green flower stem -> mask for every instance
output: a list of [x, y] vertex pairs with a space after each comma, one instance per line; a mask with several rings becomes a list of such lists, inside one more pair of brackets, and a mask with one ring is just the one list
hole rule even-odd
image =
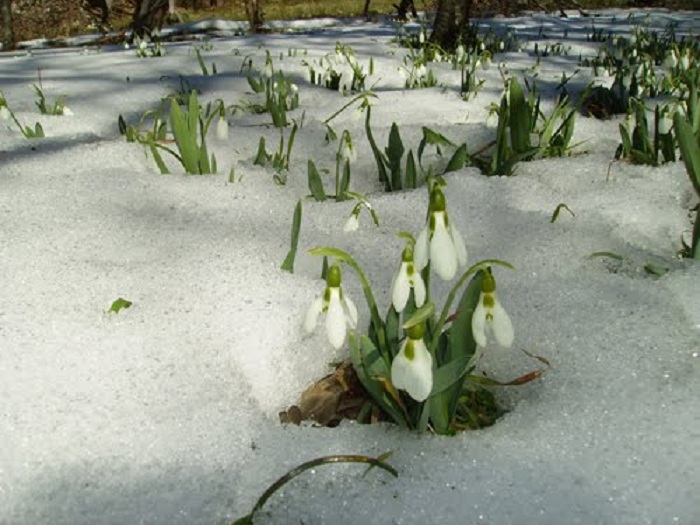
[[345, 262], [353, 268], [359, 277], [367, 303], [370, 309], [372, 324], [374, 325], [378, 340], [380, 352], [388, 363], [391, 363], [391, 357], [385, 334], [384, 325], [379, 314], [379, 311], [369, 282], [366, 276], [360, 267], [350, 254], [341, 250], [330, 247], [321, 247], [309, 250], [310, 255], [334, 257]]
[[429, 348], [430, 353], [434, 355], [439, 340], [439, 336], [448, 317], [451, 306], [459, 290], [470, 276], [474, 274], [479, 270], [483, 270], [492, 265], [497, 265], [515, 270], [514, 266], [504, 261], [493, 259], [487, 259], [473, 265], [466, 270], [451, 290], [446, 300], [442, 311], [433, 332]]
[[321, 457], [301, 464], [285, 474], [271, 485], [258, 500], [250, 514], [233, 522], [232, 525], [245, 525], [252, 524], [255, 514], [260, 511], [268, 499], [279, 489], [294, 478], [306, 471], [321, 465], [337, 463], [362, 463], [369, 464], [370, 468], [377, 467], [389, 472], [393, 477], [398, 477], [398, 472], [390, 465], [383, 461], [389, 454], [383, 454], [377, 458], [360, 455], [337, 455]]
[[377, 98], [377, 96], [371, 91], [368, 91], [361, 93], [353, 98], [330, 116], [322, 123], [327, 124], [339, 115], [356, 102], [362, 99], [366, 99], [370, 97]]

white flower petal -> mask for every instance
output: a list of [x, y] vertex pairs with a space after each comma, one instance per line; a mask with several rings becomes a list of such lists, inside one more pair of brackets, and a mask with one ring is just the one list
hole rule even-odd
[[464, 242], [463, 238], [460, 233], [454, 225], [450, 225], [450, 234], [453, 241], [458, 262], [459, 266], [465, 266], [468, 258], [468, 254], [466, 246]]
[[326, 314], [326, 327], [328, 339], [331, 344], [334, 348], [339, 349], [344, 343], [347, 330], [346, 325], [346, 320], [344, 310], [340, 298], [340, 292], [338, 288], [330, 288], [330, 298], [328, 308]]
[[432, 369], [432, 358], [425, 345], [422, 340], [412, 340], [414, 349], [414, 354], [413, 359], [408, 359], [405, 352], [409, 339], [407, 339], [404, 343], [399, 353], [394, 359], [392, 363], [391, 374], [391, 380], [395, 388], [404, 390], [415, 400], [421, 402], [428, 398], [432, 389], [433, 384]]
[[224, 117], [219, 117], [217, 122], [216, 133], [216, 138], [219, 140], [228, 140], [229, 135], [228, 123]]
[[349, 218], [347, 220], [343, 228], [344, 233], [345, 232], [352, 232], [358, 230], [359, 226], [359, 223], [358, 216], [354, 214], [351, 214]]
[[426, 289], [425, 284], [420, 273], [414, 271], [413, 278], [413, 282], [414, 298], [416, 305], [419, 309], [421, 307], [425, 304], [426, 296]]
[[450, 280], [454, 277], [457, 269], [457, 257], [454, 244], [452, 238], [448, 232], [444, 222], [444, 214], [440, 213], [435, 213], [435, 230], [430, 243], [430, 258], [432, 266], [439, 277], [445, 281]]
[[429, 227], [426, 225], [419, 235], [414, 248], [414, 265], [418, 270], [422, 270], [427, 266], [429, 259], [430, 242], [429, 235]]
[[313, 332], [316, 326], [318, 317], [322, 310], [323, 306], [323, 301], [322, 297], [317, 297], [312, 303], [308, 309], [306, 313], [303, 326], [306, 332], [309, 333]]
[[501, 346], [509, 348], [513, 344], [514, 338], [514, 332], [512, 323], [507, 313], [500, 303], [497, 300], [492, 310], [493, 320], [493, 333], [496, 340]]
[[357, 327], [358, 315], [358, 311], [356, 306], [349, 296], [347, 294], [343, 294], [344, 311], [347, 323], [350, 328], [354, 329]]
[[408, 264], [406, 262], [402, 262], [400, 267], [395, 276], [392, 285], [392, 302], [394, 309], [398, 312], [402, 312], [406, 306], [410, 293], [411, 286], [407, 272], [407, 268]]
[[472, 317], [472, 334], [474, 339], [478, 346], [485, 347], [486, 343], [485, 327], [486, 321], [486, 309], [483, 305], [483, 299], [484, 295], [482, 291], [479, 297], [477, 306]]

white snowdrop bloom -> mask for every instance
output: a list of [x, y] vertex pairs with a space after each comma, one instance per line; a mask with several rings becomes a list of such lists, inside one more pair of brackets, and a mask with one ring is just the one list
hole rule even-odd
[[73, 116], [74, 114], [71, 109], [67, 106], [63, 105], [60, 111], [60, 113], [61, 115], [66, 116]]
[[420, 66], [416, 67], [415, 72], [416, 77], [419, 78], [426, 76], [427, 72], [425, 65], [421, 64]]
[[216, 139], [224, 141], [229, 138], [229, 128], [227, 120], [224, 116], [219, 115], [217, 122], [216, 133]]
[[347, 161], [351, 164], [355, 163], [357, 159], [357, 155], [356, 150], [353, 144], [350, 136], [348, 132], [344, 131], [341, 139], [341, 143], [340, 154], [342, 159]]
[[292, 94], [297, 94], [299, 90], [299, 89], [297, 85], [298, 84], [292, 83], [290, 85], [290, 90]]
[[420, 308], [425, 303], [426, 295], [426, 289], [425, 284], [420, 274], [416, 269], [413, 259], [413, 246], [407, 246], [403, 251], [401, 264], [392, 281], [392, 303], [395, 310], [400, 313], [405, 309], [412, 289], [414, 293], [414, 299], [416, 307]]
[[680, 65], [683, 70], [686, 71], [690, 68], [690, 60], [689, 51], [688, 51], [681, 56], [680, 61]]
[[416, 242], [414, 254], [414, 260], [416, 267], [421, 270], [426, 267], [430, 260], [432, 267], [442, 280], [451, 280], [455, 275], [458, 267], [466, 265], [467, 259], [467, 250], [461, 235], [454, 226], [449, 223], [444, 195], [440, 189], [436, 187], [431, 192], [428, 223], [421, 232]]
[[461, 44], [457, 46], [455, 54], [457, 61], [461, 62], [465, 54], [465, 50], [463, 45]]
[[477, 306], [472, 317], [472, 333], [475, 341], [480, 347], [485, 347], [487, 343], [487, 335], [489, 334], [493, 336], [499, 345], [507, 348], [511, 346], [514, 340], [514, 330], [510, 319], [507, 313], [498, 300], [495, 291], [495, 282], [489, 271], [484, 273], [483, 289], [480, 294]]
[[423, 340], [424, 326], [420, 324], [407, 330], [407, 336], [403, 343], [399, 352], [393, 360], [391, 370], [391, 380], [395, 388], [406, 391], [410, 397], [419, 402], [425, 401], [429, 396], [433, 386], [432, 358]]
[[437, 62], [441, 62], [442, 60], [442, 56], [437, 50], [434, 54], [433, 61]]
[[11, 116], [9, 110], [6, 106], [2, 105], [4, 106], [0, 106], [0, 119], [3, 120], [9, 120]]
[[636, 118], [635, 113], [631, 112], [626, 115], [624, 122], [623, 123], [623, 124], [629, 133], [631, 134], [636, 126]]
[[423, 30], [421, 29], [419, 33], [419, 42], [421, 45], [425, 43], [425, 34]]
[[673, 112], [670, 106], [667, 105], [660, 109], [659, 114], [658, 133], [664, 135], [670, 133], [673, 126]]
[[270, 61], [266, 61], [263, 71], [263, 75], [268, 79], [272, 78], [273, 74], [273, 69], [272, 62]]
[[494, 128], [497, 127], [498, 123], [498, 113], [495, 111], [490, 111], [487, 117], [485, 122], [486, 126], [490, 128]]
[[328, 340], [334, 348], [339, 349], [345, 341], [348, 326], [353, 329], [357, 326], [358, 315], [356, 306], [350, 298], [343, 293], [341, 283], [341, 272], [338, 264], [334, 264], [328, 269], [327, 284], [322, 297], [317, 297], [312, 303], [306, 313], [304, 321], [304, 329], [309, 333], [314, 332], [320, 313], [326, 313], [326, 329]]
[[359, 213], [357, 214], [353, 212], [349, 217], [345, 223], [343, 229], [344, 232], [353, 232], [358, 230], [359, 226]]

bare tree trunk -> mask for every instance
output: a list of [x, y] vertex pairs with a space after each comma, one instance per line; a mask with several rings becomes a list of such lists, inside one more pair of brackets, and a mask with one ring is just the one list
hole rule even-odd
[[175, 0], [169, 0], [168, 9], [168, 14], [173, 15], [175, 14], [176, 10], [175, 4]]
[[254, 33], [258, 33], [262, 32], [263, 28], [264, 16], [262, 6], [262, 0], [245, 0], [245, 9], [249, 24], [249, 30]]
[[470, 17], [472, 4], [473, 0], [438, 0], [437, 12], [433, 26], [433, 31], [430, 37], [430, 41], [435, 44], [446, 50], [454, 50], [459, 42], [466, 36]]
[[2, 36], [1, 40], [4, 51], [14, 48], [15, 43], [14, 38], [11, 3], [11, 0], [0, 0], [0, 7], [2, 23]]
[[133, 35], [142, 39], [147, 37], [151, 38], [154, 32], [161, 29], [170, 4], [170, 0], [141, 0], [136, 2], [132, 25]]
[[437, 11], [433, 25], [433, 31], [430, 37], [430, 41], [446, 50], [450, 50], [455, 48], [459, 33], [459, 29], [457, 25], [456, 8], [457, 0], [438, 0]]

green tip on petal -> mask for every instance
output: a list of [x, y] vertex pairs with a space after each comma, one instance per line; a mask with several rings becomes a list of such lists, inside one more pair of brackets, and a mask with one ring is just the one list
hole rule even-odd
[[411, 361], [415, 358], [414, 344], [412, 340], [408, 340], [406, 344], [404, 351], [404, 353], [406, 357], [409, 361]]
[[413, 252], [413, 246], [409, 243], [405, 248], [402, 253], [402, 262], [411, 263], [413, 263], [414, 259]]
[[423, 322], [419, 322], [419, 323], [407, 329], [406, 332], [410, 340], [420, 340], [424, 338], [425, 332], [425, 325]]
[[431, 193], [430, 200], [430, 210], [432, 213], [437, 212], [444, 212], [446, 209], [446, 200], [444, 195], [442, 191], [438, 187], [434, 187]]
[[326, 282], [327, 282], [328, 287], [338, 288], [341, 284], [341, 272], [340, 268], [337, 264], [333, 264], [328, 270]]
[[484, 272], [483, 283], [483, 293], [493, 293], [496, 289], [496, 285], [492, 275], [489, 267], [488, 271]]

